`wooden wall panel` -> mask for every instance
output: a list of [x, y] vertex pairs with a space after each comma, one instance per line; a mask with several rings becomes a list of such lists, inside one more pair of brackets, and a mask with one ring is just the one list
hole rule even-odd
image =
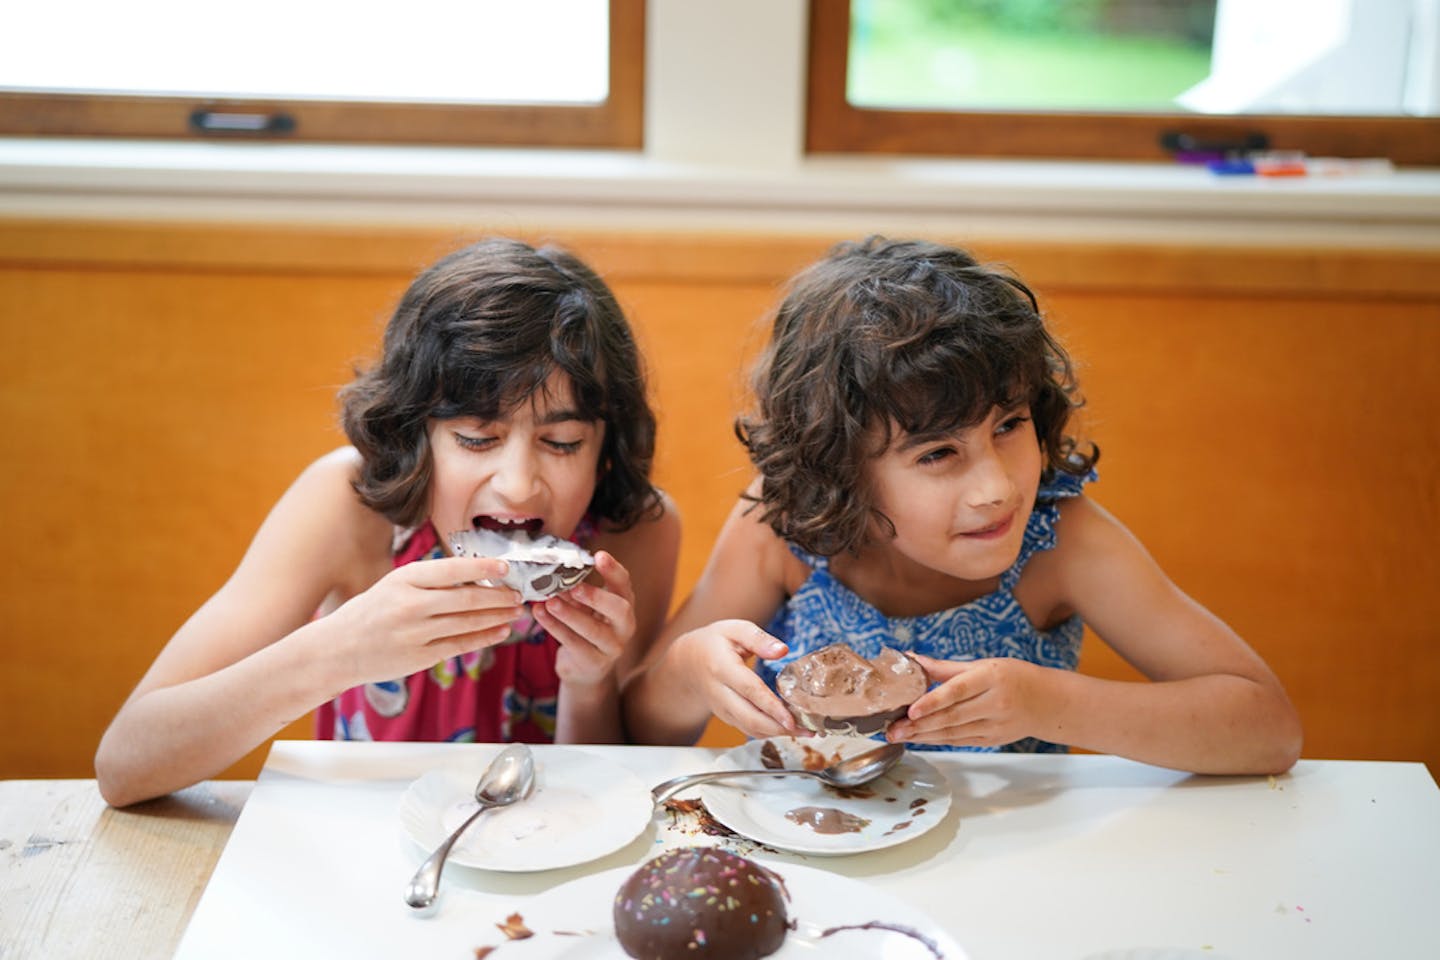
[[[1037, 289], [1078, 361], [1090, 405], [1084, 421], [1104, 450], [1095, 498], [1124, 518], [1182, 585], [1239, 629], [1278, 669], [1303, 711], [1309, 756], [1424, 760], [1440, 771], [1440, 653], [1434, 543], [1440, 535], [1440, 253], [1003, 243], [977, 244], [981, 255], [1013, 264]], [[335, 443], [333, 391], [373, 348], [386, 314], [415, 271], [466, 238], [438, 231], [12, 221], [0, 225], [0, 415], [5, 443], [0, 512], [9, 547], [0, 566], [0, 692], [6, 735], [0, 742], [0, 777], [86, 776], [98, 734], [169, 634], [229, 573], [265, 510], [303, 464]], [[686, 523], [679, 582], [692, 584], [747, 469], [729, 426], [744, 389], [740, 369], [759, 344], [762, 320], [786, 276], [824, 251], [832, 238], [588, 233], [557, 236], [607, 275], [632, 318], [649, 359], [661, 429], [658, 478], [678, 500]], [[1118, 677], [1127, 668], [1092, 643], [1083, 668]], [[715, 726], [709, 742], [735, 742], [735, 732]], [[253, 776], [260, 751], [230, 772]], [[304, 717], [284, 735], [307, 735]]]

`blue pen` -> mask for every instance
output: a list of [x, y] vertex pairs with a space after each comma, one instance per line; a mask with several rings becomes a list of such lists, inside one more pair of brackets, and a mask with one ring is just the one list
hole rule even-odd
[[1206, 165], [1208, 170], [1219, 175], [1252, 175], [1256, 173], [1254, 165], [1250, 160], [1242, 158], [1229, 159], [1212, 161]]

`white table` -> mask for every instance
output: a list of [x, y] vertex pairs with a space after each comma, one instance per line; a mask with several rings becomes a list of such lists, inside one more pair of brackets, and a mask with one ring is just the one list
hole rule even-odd
[[[1440, 789], [1421, 763], [1304, 761], [1282, 778], [1195, 777], [1105, 756], [926, 755], [954, 786], [953, 807], [938, 828], [897, 847], [840, 858], [761, 855], [782, 873], [786, 862], [827, 869], [880, 887], [922, 908], [977, 960], [1009, 958], [1080, 958], [1128, 948], [1167, 948], [1215, 958], [1427, 958], [1440, 957]], [[475, 948], [495, 942], [492, 923], [500, 913], [571, 879], [640, 862], [669, 846], [714, 841], [671, 829], [669, 815], [658, 812], [650, 829], [622, 850], [589, 864], [541, 873], [504, 874], [448, 867], [438, 911], [414, 916], [401, 892], [423, 855], [398, 828], [397, 805], [408, 784], [427, 770], [456, 761], [459, 751], [494, 751], [487, 745], [277, 742], [193, 914], [177, 953], [184, 960], [272, 957], [473, 957]], [[631, 769], [646, 785], [709, 767], [720, 751], [696, 748], [568, 747], [592, 752]]]

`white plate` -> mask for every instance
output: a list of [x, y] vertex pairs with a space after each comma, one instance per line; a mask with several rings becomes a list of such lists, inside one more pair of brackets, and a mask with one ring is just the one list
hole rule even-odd
[[[816, 932], [833, 927], [878, 922], [906, 928], [933, 944], [943, 960], [965, 960], [967, 955], [952, 938], [926, 915], [886, 892], [856, 880], [814, 868], [774, 863], [767, 865], [780, 874], [790, 895], [789, 910], [798, 927], [772, 956], [776, 960], [823, 957], [827, 960], [934, 960], [935, 953], [914, 936], [882, 928], [844, 931], [819, 939]], [[494, 938], [476, 945], [503, 946], [494, 956], [518, 960], [628, 960], [614, 933], [612, 913], [615, 894], [635, 868], [623, 866], [563, 884], [508, 912], [499, 910], [492, 923], [502, 925], [513, 912], [534, 937], [507, 942], [492, 925], [477, 918], [476, 930], [494, 930]]]
[[[947, 815], [951, 800], [951, 790], [943, 774], [913, 751], [907, 751], [898, 765], [881, 778], [847, 796], [809, 777], [762, 777], [707, 783], [698, 788], [706, 807], [715, 818], [738, 834], [777, 849], [817, 855], [842, 855], [880, 849], [912, 840], [936, 826]], [[760, 754], [766, 743], [774, 743], [784, 766], [814, 768], [874, 748], [878, 742], [858, 737], [795, 738], [750, 741], [721, 755], [714, 769], [757, 769], [763, 767]], [[787, 819], [787, 814], [807, 808], [834, 811], [860, 818], [851, 829], [823, 834], [808, 824]]]
[[[629, 770], [590, 754], [558, 747], [535, 752], [536, 780], [533, 795], [515, 805], [488, 811], [456, 842], [448, 861], [481, 869], [516, 872], [546, 870], [587, 862], [620, 849], [637, 837], [650, 824], [654, 805], [648, 790]], [[477, 781], [499, 748], [491, 753], [477, 753], [465, 766], [449, 766], [429, 771], [411, 784], [400, 800], [399, 815], [403, 830], [429, 855], [476, 807], [473, 792]]]

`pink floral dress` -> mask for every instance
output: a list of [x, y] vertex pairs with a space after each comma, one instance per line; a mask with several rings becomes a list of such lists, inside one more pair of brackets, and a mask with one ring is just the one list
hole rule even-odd
[[[316, 738], [347, 740], [553, 743], [560, 682], [555, 669], [558, 642], [527, 616], [513, 624], [510, 638], [502, 644], [439, 662], [426, 671], [395, 680], [366, 684], [346, 690], [316, 711]], [[433, 526], [428, 523], [399, 538], [394, 557], [395, 567], [446, 555]], [[586, 547], [595, 529], [588, 516], [572, 539]]]

